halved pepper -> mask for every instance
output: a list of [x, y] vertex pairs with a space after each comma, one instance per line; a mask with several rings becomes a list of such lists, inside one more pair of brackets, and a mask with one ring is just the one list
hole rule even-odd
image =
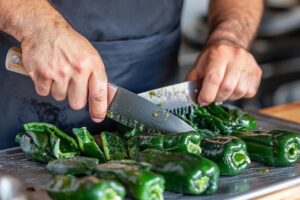
[[49, 196], [54, 200], [101, 200], [120, 200], [124, 199], [126, 193], [124, 188], [119, 182], [112, 180], [105, 180], [99, 179], [94, 176], [90, 176], [81, 178], [77, 178], [69, 176], [57, 176], [47, 185], [46, 189]]
[[113, 178], [120, 181], [126, 188], [127, 191], [129, 191], [130, 195], [136, 199], [143, 200], [163, 200], [164, 184], [164, 179], [161, 175], [154, 173], [149, 170], [149, 166], [142, 163], [138, 163], [134, 161], [130, 160], [120, 160], [118, 161], [110, 161], [106, 163], [98, 165], [95, 171], [95, 175], [103, 179], [108, 178]]
[[26, 157], [31, 160], [41, 162], [47, 162], [52, 160], [55, 159], [52, 155], [50, 149], [49, 136], [46, 134], [38, 133], [40, 132], [27, 131], [27, 133], [22, 132], [17, 134], [16, 139], [16, 141], [20, 146]]
[[236, 175], [244, 171], [250, 162], [247, 152], [246, 144], [242, 140], [237, 138], [233, 136], [220, 136], [204, 139], [201, 143], [202, 155], [211, 160], [217, 163], [220, 169], [221, 175]]
[[251, 160], [263, 163], [272, 166], [289, 166], [295, 164], [299, 160], [300, 154], [300, 134], [295, 132], [280, 130], [273, 130], [268, 132], [264, 131], [259, 131], [236, 134], [236, 136], [240, 138], [245, 142], [247, 146], [247, 150]]
[[87, 175], [91, 175], [99, 162], [98, 159], [94, 158], [84, 157], [71, 157], [73, 158], [58, 159], [51, 161], [47, 164], [47, 170], [53, 175], [73, 175], [78, 176]]
[[161, 175], [165, 178], [166, 184], [166, 189], [175, 192], [195, 195], [204, 193], [209, 194], [214, 193], [217, 189], [218, 185], [219, 173], [219, 169], [217, 165], [213, 162], [199, 155], [192, 154], [188, 153], [176, 152], [171, 152], [153, 149], [147, 149], [144, 151], [138, 153], [136, 160], [143, 162], [147, 162], [151, 164], [151, 170]]
[[201, 150], [200, 146], [201, 136], [196, 132], [191, 132], [193, 131], [189, 132], [177, 134], [161, 135], [142, 135], [134, 137], [128, 140], [127, 144], [129, 156], [134, 159], [137, 153], [146, 149], [149, 148], [162, 150], [180, 152], [187, 152], [191, 153], [200, 154]]
[[89, 132], [86, 127], [81, 127], [83, 128], [73, 128], [73, 133], [75, 136], [79, 145], [79, 147], [83, 155], [94, 158], [96, 158], [98, 159], [100, 163], [106, 162], [106, 158], [105, 158], [104, 154], [96, 142], [94, 138]]
[[105, 131], [104, 130], [101, 134], [101, 137], [103, 148], [104, 153], [107, 160], [118, 160], [127, 159], [128, 157], [124, 142], [122, 138], [113, 133]]
[[73, 138], [69, 136], [65, 133], [55, 126], [51, 124], [38, 122], [34, 122], [30, 123], [24, 124], [24, 128], [26, 133], [28, 132], [44, 134], [49, 136], [50, 146], [51, 153], [53, 157], [58, 158], [62, 158], [73, 157], [79, 155], [78, 146], [76, 142]]

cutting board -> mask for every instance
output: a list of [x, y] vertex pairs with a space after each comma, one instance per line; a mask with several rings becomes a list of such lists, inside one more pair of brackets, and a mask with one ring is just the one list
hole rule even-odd
[[[247, 199], [254, 198], [276, 191], [300, 184], [300, 163], [292, 167], [276, 168], [269, 167], [253, 162], [248, 169], [238, 176], [230, 177], [221, 177], [219, 183], [219, 189], [214, 195], [201, 195], [201, 199], [205, 200], [226, 199]], [[0, 175], [12, 175], [22, 180], [27, 190], [30, 200], [48, 200], [47, 194], [42, 189], [44, 185], [48, 183], [51, 177], [45, 169], [45, 165], [29, 161], [25, 158], [20, 148], [12, 148], [0, 151]], [[259, 129], [284, 129], [298, 131], [300, 132], [300, 124], [282, 120], [261, 114], [253, 113], [257, 120]], [[165, 200], [194, 200], [199, 199], [199, 196], [190, 196], [168, 192], [165, 192]]]

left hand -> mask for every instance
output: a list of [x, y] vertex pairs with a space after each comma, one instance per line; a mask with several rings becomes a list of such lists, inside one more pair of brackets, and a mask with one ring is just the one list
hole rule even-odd
[[198, 103], [202, 105], [206, 105], [215, 101], [236, 100], [242, 98], [250, 98], [256, 95], [262, 74], [262, 71], [251, 54], [243, 48], [235, 45], [226, 43], [220, 44], [211, 45], [206, 48], [199, 57], [194, 67], [189, 73], [187, 77], [188, 80], [203, 79], [202, 86], [198, 98]]

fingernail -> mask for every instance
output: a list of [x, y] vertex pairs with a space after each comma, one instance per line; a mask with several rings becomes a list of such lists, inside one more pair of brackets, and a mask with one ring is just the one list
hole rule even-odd
[[103, 121], [103, 119], [93, 118], [92, 119], [95, 123], [99, 123]]

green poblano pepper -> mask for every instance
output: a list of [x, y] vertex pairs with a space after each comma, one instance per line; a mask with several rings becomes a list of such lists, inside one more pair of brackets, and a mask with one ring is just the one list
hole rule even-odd
[[17, 134], [16, 139], [16, 141], [20, 146], [26, 157], [31, 160], [41, 162], [47, 162], [52, 160], [55, 159], [52, 155], [50, 151], [49, 143], [49, 139], [48, 135], [39, 133], [40, 132], [27, 132], [30, 134], [25, 133], [21, 133]]
[[166, 184], [166, 189], [175, 192], [195, 195], [204, 193], [209, 194], [214, 193], [217, 189], [218, 185], [219, 173], [219, 169], [217, 165], [213, 162], [199, 155], [192, 154], [188, 153], [176, 152], [171, 152], [153, 149], [147, 149], [144, 151], [138, 153], [136, 160], [138, 161], [147, 162], [151, 164], [151, 170], [160, 174], [165, 178]]
[[98, 159], [100, 163], [102, 163], [106, 162], [106, 159], [104, 154], [96, 142], [94, 138], [89, 132], [86, 127], [81, 127], [83, 128], [75, 128], [73, 129], [73, 133], [75, 136], [79, 145], [79, 147], [83, 155], [90, 157], [96, 158]]
[[220, 169], [221, 175], [236, 175], [244, 171], [249, 164], [250, 160], [247, 153], [246, 144], [242, 140], [237, 138], [233, 136], [217, 136], [219, 137], [214, 137], [202, 140], [201, 145], [202, 155], [211, 160], [217, 163]]
[[134, 161], [130, 160], [120, 160], [118, 161], [110, 161], [103, 164], [99, 164], [96, 169], [95, 174], [99, 177], [104, 179], [107, 178], [113, 178], [120, 181], [126, 188], [130, 195], [136, 199], [143, 200], [163, 200], [164, 184], [165, 182], [162, 176], [154, 173], [149, 170], [149, 164], [138, 163]]
[[192, 108], [190, 113], [179, 116], [192, 125], [196, 130], [203, 129], [208, 129], [219, 133], [223, 135], [229, 135], [234, 132], [247, 131], [252, 130], [256, 128], [256, 120], [248, 113], [241, 110], [241, 109], [219, 105], [213, 103], [207, 106], [195, 106]]
[[184, 152], [199, 154], [201, 153], [201, 150], [200, 146], [201, 136], [196, 132], [187, 132], [185, 133], [178, 134], [160, 135], [143, 135], [134, 137], [128, 140], [127, 144], [129, 155], [131, 158], [135, 158], [136, 154], [140, 151], [142, 151], [148, 148], [163, 150], [169, 151]]
[[62, 158], [73, 157], [79, 155], [78, 146], [76, 142], [73, 138], [69, 136], [54, 125], [46, 123], [33, 122], [31, 123], [24, 124], [24, 128], [26, 133], [28, 132], [39, 133], [44, 134], [49, 136], [50, 148], [52, 156], [56, 158]]
[[236, 136], [240, 138], [245, 142], [247, 146], [247, 150], [251, 160], [262, 163], [272, 166], [290, 166], [294, 164], [299, 160], [300, 154], [300, 137], [299, 133], [289, 131], [277, 130], [273, 130], [268, 132], [266, 131], [259, 131], [236, 134]]
[[105, 180], [99, 179], [94, 176], [90, 176], [81, 178], [77, 178], [68, 176], [56, 176], [46, 187], [48, 194], [53, 200], [99, 200], [120, 200], [124, 199], [126, 193], [124, 188], [119, 182], [112, 180]]
[[115, 134], [110, 132], [105, 131], [101, 133], [101, 139], [104, 152], [105, 156], [107, 160], [118, 160], [127, 159], [128, 157], [127, 152], [123, 139]]
[[47, 164], [47, 170], [53, 175], [73, 175], [78, 176], [87, 175], [91, 175], [99, 162], [98, 163], [98, 159], [94, 158], [84, 157], [73, 157], [71, 158], [59, 159], [51, 161]]

